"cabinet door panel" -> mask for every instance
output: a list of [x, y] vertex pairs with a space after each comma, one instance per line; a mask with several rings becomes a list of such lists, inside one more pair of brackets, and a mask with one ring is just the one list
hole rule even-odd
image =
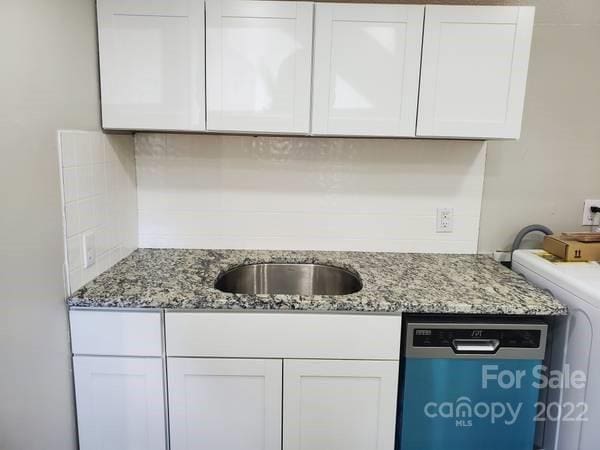
[[168, 358], [168, 367], [171, 445], [171, 450], [281, 450], [281, 420], [282, 360], [216, 359]]
[[204, 67], [204, 12], [202, 3], [194, 0], [157, 0], [150, 2], [139, 0], [97, 0], [103, 127], [110, 129], [190, 130], [196, 131], [205, 129]]
[[256, 132], [308, 133], [312, 47], [312, 3], [305, 2], [222, 0], [206, 0], [207, 38], [207, 129], [212, 130]]
[[74, 356], [73, 361], [80, 449], [85, 450], [165, 450], [166, 446], [162, 362], [160, 358], [129, 358], [86, 356]]
[[424, 36], [418, 123], [417, 132], [418, 136], [493, 138], [518, 138], [520, 133], [534, 15], [533, 7], [456, 6], [427, 6]]
[[315, 12], [315, 42], [312, 134], [392, 136], [415, 136], [424, 6], [382, 5], [317, 4]]
[[356, 450], [394, 450], [396, 410], [396, 402], [399, 362], [388, 361], [285, 360], [284, 375], [284, 450], [320, 450], [333, 449]]

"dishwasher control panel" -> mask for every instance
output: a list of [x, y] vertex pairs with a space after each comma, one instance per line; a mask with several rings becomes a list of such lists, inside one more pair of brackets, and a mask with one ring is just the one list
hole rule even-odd
[[404, 346], [404, 353], [405, 357], [430, 358], [460, 357], [469, 358], [480, 356], [485, 357], [494, 357], [543, 359], [545, 354], [548, 324], [527, 322], [519, 323], [443, 322], [413, 321], [408, 320], [405, 325], [406, 335]]
[[467, 341], [493, 340], [497, 341], [499, 347], [525, 348], [537, 348], [540, 346], [541, 334], [541, 330], [531, 329], [487, 329], [465, 328], [459, 329], [437, 328], [415, 328], [413, 332], [413, 345], [417, 347], [451, 347], [454, 340]]

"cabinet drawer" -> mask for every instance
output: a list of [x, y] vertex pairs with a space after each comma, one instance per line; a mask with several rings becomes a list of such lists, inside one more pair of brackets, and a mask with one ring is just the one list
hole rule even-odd
[[96, 355], [137, 356], [161, 356], [162, 352], [161, 337], [161, 315], [159, 311], [145, 312], [89, 311], [78, 310], [71, 310], [70, 315], [70, 321], [72, 348], [73, 354]]
[[165, 317], [167, 356], [239, 357], [250, 358], [306, 358], [399, 360], [401, 316], [394, 316], [341, 314], [281, 313], [246, 313], [230, 312], [222, 313], [200, 312], [187, 313], [177, 312], [167, 313]]

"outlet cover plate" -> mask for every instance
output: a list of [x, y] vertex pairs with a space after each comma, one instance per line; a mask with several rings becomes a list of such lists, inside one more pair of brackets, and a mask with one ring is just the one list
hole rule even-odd
[[436, 212], [436, 233], [449, 233], [453, 232], [454, 222], [454, 210], [451, 208], [438, 208]]
[[600, 200], [585, 200], [583, 211], [583, 214], [582, 225], [587, 225], [589, 226], [594, 225], [593, 222], [593, 215], [595, 215], [591, 213], [591, 207], [594, 206], [600, 207]]
[[83, 267], [88, 268], [94, 265], [96, 261], [96, 241], [94, 232], [90, 232], [83, 235]]

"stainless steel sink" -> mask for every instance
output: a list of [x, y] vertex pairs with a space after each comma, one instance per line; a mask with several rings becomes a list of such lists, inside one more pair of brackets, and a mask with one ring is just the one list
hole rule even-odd
[[236, 267], [220, 275], [215, 282], [215, 288], [224, 292], [246, 294], [280, 294], [303, 295], [342, 295], [356, 292], [362, 290], [362, 282], [358, 276], [347, 270], [337, 267], [318, 264], [291, 264], [265, 263], [263, 264], [253, 264]]

